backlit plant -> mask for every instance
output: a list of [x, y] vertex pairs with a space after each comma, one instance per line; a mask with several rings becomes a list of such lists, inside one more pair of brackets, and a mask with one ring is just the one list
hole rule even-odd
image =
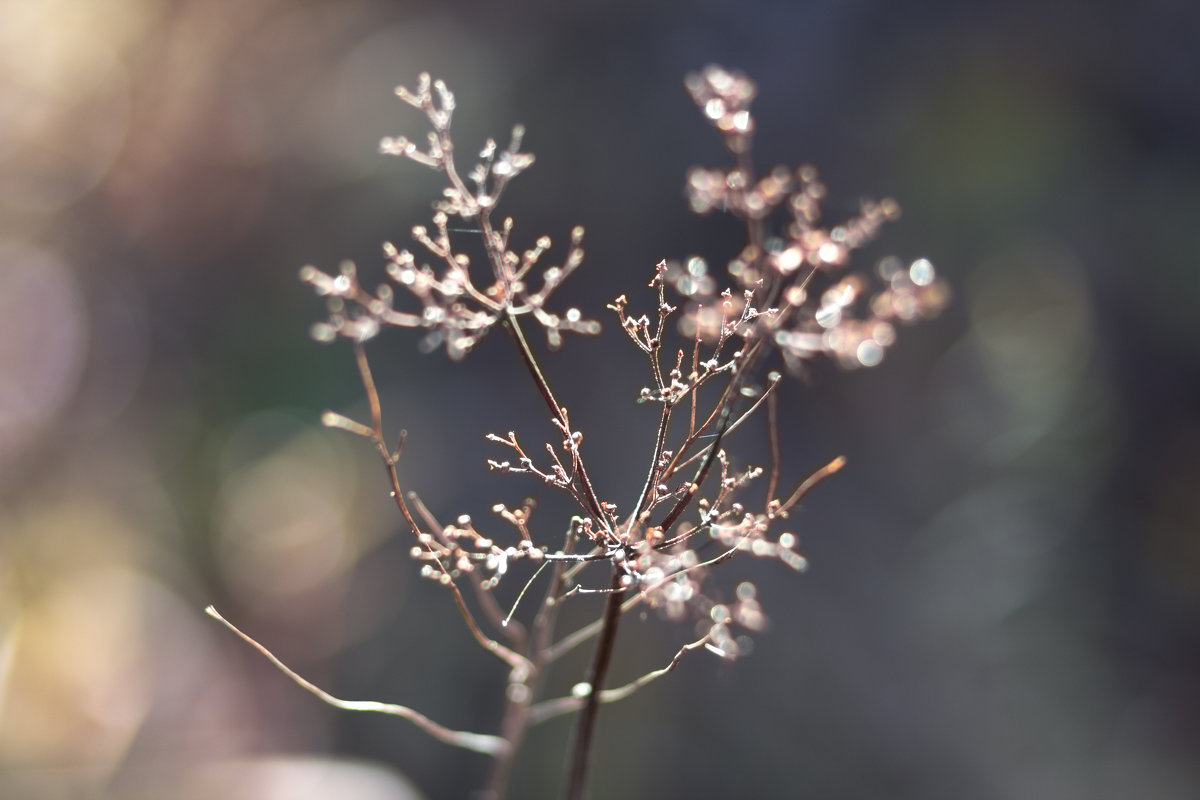
[[[760, 177], [752, 167], [754, 82], [713, 65], [686, 78], [686, 88], [734, 161], [726, 168], [692, 168], [686, 177], [686, 193], [694, 213], [726, 212], [745, 222], [746, 244], [719, 278], [700, 257], [656, 264], [645, 300], [620, 295], [606, 307], [647, 367], [649, 382], [633, 400], [659, 407], [659, 424], [640, 459], [644, 483], [635, 497], [612, 497], [590, 477], [582, 430], [555, 396], [526, 329], [540, 328], [550, 349], [562, 347], [565, 334], [597, 335], [602, 327], [594, 316], [553, 303], [554, 292], [584, 262], [583, 227], [572, 229], [562, 263], [547, 265], [553, 241], [545, 234], [521, 250], [513, 219], [496, 217], [503, 190], [535, 160], [521, 149], [523, 129], [516, 126], [507, 147], [488, 139], [470, 168], [461, 167], [451, 128], [456, 99], [445, 85], [423, 74], [415, 90], [397, 88], [398, 97], [424, 114], [432, 127], [423, 145], [400, 137], [383, 139], [381, 150], [439, 171], [447, 181], [430, 226], [412, 228], [419, 252], [384, 244], [388, 281], [369, 290], [349, 262], [332, 275], [306, 266], [300, 276], [327, 300], [329, 315], [312, 329], [315, 339], [351, 341], [371, 414], [364, 423], [330, 411], [322, 422], [372, 441], [381, 457], [422, 575], [446, 587], [477, 643], [500, 661], [509, 674], [500, 729], [493, 733], [452, 731], [407, 706], [337, 699], [303, 679], [250, 638], [208, 609], [303, 686], [337, 708], [401, 715], [443, 742], [483, 754], [494, 760], [485, 797], [504, 797], [527, 728], [564, 713], [577, 715], [567, 766], [566, 797], [585, 797], [598, 706], [623, 699], [667, 673], [692, 651], [734, 661], [766, 620], [753, 583], [741, 580], [728, 598], [708, 581], [717, 567], [748, 557], [774, 560], [797, 572], [806, 566], [789, 515], [817, 483], [845, 465], [840, 456], [785, 486], [776, 400], [781, 374], [769, 368], [773, 358], [793, 372], [814, 357], [830, 357], [843, 367], [875, 366], [896, 339], [897, 327], [937, 313], [949, 296], [928, 260], [882, 259], [872, 275], [849, 271], [851, 256], [900, 213], [895, 201], [864, 202], [857, 216], [829, 226], [821, 217], [825, 189], [812, 166], [776, 167]], [[489, 433], [491, 470], [526, 477], [569, 496], [578, 513], [559, 523], [535, 518], [533, 502], [494, 505], [495, 520], [483, 525], [464, 515], [442, 523], [401, 478], [401, 453], [385, 437], [381, 405], [365, 346], [387, 327], [420, 329], [425, 349], [443, 348], [453, 360], [465, 359], [478, 342], [498, 327], [511, 340], [519, 368], [530, 376], [548, 411], [553, 441], [528, 448], [514, 432]], [[680, 625], [682, 644], [672, 660], [623, 686], [606, 686], [619, 623], [631, 610], [647, 608]], [[586, 643], [595, 648], [589, 671], [566, 697], [544, 698], [545, 675], [564, 654]], [[730, 449], [731, 433], [762, 416], [770, 438], [769, 464], [744, 464]], [[600, 618], [564, 635], [555, 630], [559, 609], [574, 597], [599, 592], [607, 598]], [[522, 616], [500, 606], [493, 589], [510, 580], [541, 598]], [[487, 264], [474, 264], [458, 241], [463, 227], [481, 236]]]

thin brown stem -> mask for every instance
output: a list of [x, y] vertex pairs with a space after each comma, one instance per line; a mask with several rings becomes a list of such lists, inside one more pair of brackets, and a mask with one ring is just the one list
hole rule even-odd
[[801, 500], [809, 491], [826, 478], [842, 469], [846, 463], [846, 457], [839, 455], [828, 463], [814, 471], [799, 482], [786, 501], [784, 501], [776, 513], [785, 514]]
[[778, 395], [773, 393], [768, 397], [767, 416], [767, 428], [770, 457], [770, 469], [766, 494], [766, 503], [774, 499], [782, 466], [778, 413]]
[[698, 394], [696, 390], [690, 392], [693, 403], [688, 434], [682, 443], [675, 450], [673, 457], [662, 471], [663, 478], [671, 478], [685, 463], [691, 463], [704, 452], [703, 450], [683, 463], [679, 463], [687, 452], [701, 437], [703, 433], [720, 415], [727, 402], [731, 402], [737, 377], [735, 372], [721, 391], [717, 401], [705, 420], [697, 428], [695, 420], [696, 414], [695, 402]]
[[256, 649], [275, 666], [297, 684], [330, 705], [343, 710], [381, 713], [399, 717], [409, 720], [431, 736], [447, 744], [498, 757], [507, 753], [512, 747], [504, 738], [485, 734], [452, 730], [433, 721], [424, 715], [406, 706], [370, 701], [348, 701], [337, 698], [308, 681], [290, 668], [264, 646], [232, 624], [216, 611], [213, 606], [208, 606], [205, 611], [232, 632]]
[[546, 657], [548, 662], [553, 662], [599, 633], [603, 623], [603, 619], [597, 619], [569, 634], [553, 644], [547, 651]]
[[[483, 582], [476, 571], [470, 571], [468, 575], [475, 597], [484, 615], [497, 631], [506, 636], [516, 649], [521, 649], [527, 641], [527, 632], [520, 622], [513, 620], [505, 621], [505, 615], [493, 594], [484, 587]], [[431, 530], [441, 541], [445, 541], [442, 527], [415, 492], [409, 491], [408, 497], [419, 516], [424, 520]]]
[[[724, 436], [728, 436], [735, 431], [755, 413], [763, 402], [773, 395], [779, 380], [772, 380], [764, 390], [762, 395], [725, 430]], [[710, 444], [680, 463], [674, 465], [673, 469], [678, 470], [705, 456], [714, 446]]]
[[[666, 666], [649, 672], [622, 686], [602, 691], [599, 696], [599, 702], [603, 704], [611, 703], [624, 699], [646, 685], [674, 670], [685, 654], [709, 643], [711, 632], [699, 639], [683, 646]], [[570, 696], [542, 702], [532, 708], [530, 723], [535, 725], [552, 718], [579, 710], [583, 706], [585, 698]]]
[[622, 584], [623, 572], [614, 567], [612, 581], [612, 592], [607, 599], [604, 612], [603, 623], [588, 680], [589, 690], [575, 728], [571, 757], [568, 768], [568, 777], [566, 797], [570, 800], [585, 800], [588, 794], [587, 783], [591, 752], [600, 696], [612, 657], [624, 595]]
[[525, 674], [533, 667], [529, 659], [486, 635], [478, 625], [465, 602], [462, 594], [452, 579], [446, 584], [451, 590], [461, 614], [464, 619], [471, 634], [482, 647], [505, 662], [514, 670]]
[[664, 403], [656, 436], [648, 473], [645, 485], [630, 518], [628, 535], [632, 541], [634, 528], [641, 520], [644, 513], [648, 511], [650, 500], [654, 495], [662, 467], [660, 463], [663, 459], [662, 455], [665, 449], [673, 408], [672, 404]]
[[714, 461], [732, 418], [733, 398], [737, 393], [734, 389], [741, 386], [743, 372], [739, 369], [731, 382], [729, 395], [721, 409], [717, 430], [701, 464], [690, 483], [689, 490], [683, 494], [663, 520], [657, 527], [666, 534], [695, 498], [698, 489], [703, 483]]
[[[511, 336], [526, 367], [552, 415], [564, 425], [569, 424], [565, 412], [555, 397], [535, 355], [530, 347], [519, 320], [510, 310], [505, 316], [502, 323]], [[576, 468], [588, 510], [595, 522], [603, 528], [608, 529], [609, 525], [584, 464], [581, 458], [577, 459]]]
[[[392, 487], [391, 493], [397, 505], [419, 542], [422, 538], [422, 532], [404, 498], [400, 485], [396, 461], [386, 446], [382, 429], [381, 408], [377, 390], [362, 343], [355, 342], [356, 360], [368, 399], [374, 431], [373, 439], [386, 467]], [[528, 670], [530, 666], [529, 659], [489, 637], [481, 630], [465, 602], [462, 594], [445, 566], [435, 554], [434, 560], [438, 565], [446, 579], [446, 584], [453, 594], [457, 606], [472, 635], [482, 647], [505, 662], [514, 670]]]

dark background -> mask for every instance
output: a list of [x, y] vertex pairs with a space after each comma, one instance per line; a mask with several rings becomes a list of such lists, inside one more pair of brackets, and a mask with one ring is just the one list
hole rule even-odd
[[[896, 196], [906, 213], [858, 263], [865, 270], [882, 254], [931, 258], [956, 294], [940, 320], [906, 331], [880, 368], [855, 372], [820, 369], [782, 394], [789, 477], [845, 452], [851, 465], [812, 496], [796, 523], [810, 571], [736, 562], [725, 569], [754, 578], [772, 626], [736, 665], [693, 654], [673, 675], [601, 714], [594, 775], [595, 797], [1000, 798], [1193, 798], [1200, 787], [1200, 415], [1200, 235], [1200, 6], [1187, 2], [785, 2], [433, 3], [133, 0], [102, 5], [61, 1], [0, 4], [0, 796], [18, 798], [404, 798], [403, 773], [429, 798], [465, 797], [483, 778], [484, 758], [435, 743], [401, 720], [337, 713], [304, 693], [201, 613], [210, 601], [315, 682], [342, 696], [408, 703], [453, 728], [495, 730], [504, 669], [471, 642], [444, 591], [420, 579], [368, 444], [318, 427], [322, 409], [364, 413], [348, 346], [314, 344], [305, 333], [323, 310], [296, 277], [299, 266], [356, 259], [369, 284], [382, 277], [380, 242], [406, 243], [442, 185], [431, 170], [376, 154], [381, 135], [424, 136], [423, 120], [390, 94], [427, 69], [457, 92], [456, 138], [465, 153], [522, 121], [537, 163], [504, 198], [521, 243], [587, 225], [588, 260], [557, 298], [607, 322], [599, 340], [572, 339], [546, 366], [580, 429], [602, 494], [626, 505], [639, 488], [655, 411], [631, 402], [649, 377], [602, 307], [622, 291], [646, 308], [646, 283], [657, 260], [701, 254], [717, 267], [738, 248], [736, 223], [689, 217], [680, 187], [689, 165], [723, 166], [721, 147], [682, 91], [682, 75], [711, 61], [743, 70], [759, 82], [757, 164], [814, 162], [830, 186], [829, 219], [852, 215], [860, 196]], [[500, 335], [459, 364], [418, 352], [413, 334], [389, 331], [370, 344], [390, 429], [409, 428], [405, 478], [444, 522], [538, 490], [540, 535], [558, 540], [563, 509], [531, 483], [486, 474], [484, 432], [516, 430], [529, 445], [553, 438], [543, 406]], [[625, 623], [612, 678], [621, 682], [664, 663], [691, 631], [654, 619]], [[554, 796], [561, 782], [567, 721], [534, 732], [518, 766], [514, 797]], [[582, 651], [551, 682], [564, 692], [583, 674]]]

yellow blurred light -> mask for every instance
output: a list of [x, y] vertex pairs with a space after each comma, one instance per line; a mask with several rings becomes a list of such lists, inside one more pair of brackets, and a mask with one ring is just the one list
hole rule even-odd
[[122, 147], [128, 128], [131, 102], [130, 80], [117, 49], [132, 29], [130, 14], [101, 12], [98, 5], [92, 13], [78, 3], [29, 1], [0, 4], [0, 202], [24, 210], [51, 212], [81, 197], [104, 177]]

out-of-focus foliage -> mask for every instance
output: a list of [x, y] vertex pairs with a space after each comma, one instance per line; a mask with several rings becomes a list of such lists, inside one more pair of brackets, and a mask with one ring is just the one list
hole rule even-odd
[[[377, 140], [407, 123], [389, 93], [425, 69], [447, 78], [469, 110], [455, 121], [465, 146], [520, 121], [539, 160], [506, 197], [513, 215], [554, 231], [587, 224], [590, 263], [561, 294], [590, 314], [649, 274], [657, 260], [701, 254], [716, 270], [736, 243], [691, 219], [682, 193], [687, 166], [718, 157], [677, 79], [710, 60], [742, 69], [759, 80], [760, 158], [817, 163], [830, 185], [903, 198], [905, 217], [890, 231], [887, 250], [930, 256], [956, 291], [945, 318], [911, 334], [878, 369], [792, 388], [780, 407], [792, 454], [846, 452], [850, 463], [797, 518], [810, 569], [801, 579], [759, 584], [775, 628], [728, 676], [687, 668], [606, 717], [598, 763], [625, 766], [596, 776], [596, 796], [1188, 798], [1195, 787], [1200, 705], [1200, 420], [1195, 401], [1200, 362], [1200, 238], [1198, 13], [1190, 4], [718, 3], [505, 4], [139, 0], [103, 4], [18, 0], [0, 5], [0, 797], [399, 798], [414, 796], [400, 769], [436, 796], [461, 797], [482, 769], [395, 721], [341, 717], [283, 680], [200, 613], [212, 601], [313, 680], [345, 697], [403, 701], [464, 729], [495, 724], [494, 686], [437, 590], [418, 582], [372, 455], [319, 428], [320, 409], [353, 407], [360, 393], [347, 354], [314, 345], [305, 333], [319, 312], [294, 275], [303, 262], [380, 264], [376, 245], [427, 219], [431, 183], [377, 154]], [[483, 342], [465, 370], [384, 335], [370, 344], [389, 416], [409, 428], [410, 480], [431, 507], [488, 513], [484, 432], [546, 424], [528, 385], [510, 380], [503, 343]], [[630, 426], [651, 429], [654, 415], [634, 403], [641, 373], [617, 370], [603, 387], [573, 382], [578, 361], [621, 364], [628, 346], [615, 335], [567, 344], [547, 362], [574, 420], [595, 441]], [[536, 760], [538, 738], [562, 739], [554, 722], [531, 740], [514, 795], [544, 796], [560, 784], [561, 763]], [[621, 646], [656, 664], [667, 655], [652, 627], [628, 626]], [[624, 459], [597, 452], [598, 482], [635, 485]], [[833, 194], [829, 216], [857, 208], [857, 197]]]

